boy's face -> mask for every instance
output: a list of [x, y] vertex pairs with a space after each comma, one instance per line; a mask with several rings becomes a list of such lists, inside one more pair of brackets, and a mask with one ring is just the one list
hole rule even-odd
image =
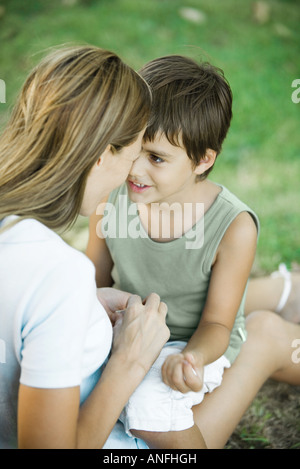
[[129, 195], [133, 202], [145, 204], [167, 202], [169, 203], [189, 201], [189, 197], [196, 183], [196, 175], [193, 169], [192, 162], [189, 158], [184, 148], [172, 145], [167, 139], [164, 134], [158, 134], [153, 142], [150, 141], [143, 143], [141, 155], [134, 161], [127, 180]]

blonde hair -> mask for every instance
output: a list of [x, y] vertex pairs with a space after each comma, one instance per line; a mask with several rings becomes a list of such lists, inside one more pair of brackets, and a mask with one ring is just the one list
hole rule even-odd
[[24, 84], [10, 120], [0, 140], [0, 219], [13, 214], [18, 215], [22, 218], [35, 218], [53, 229], [68, 227], [75, 221], [80, 209], [88, 173], [106, 147], [110, 144], [117, 150], [132, 143], [147, 123], [151, 105], [150, 89], [143, 79], [114, 53], [92, 46], [75, 46], [56, 49], [43, 60], [31, 73]]

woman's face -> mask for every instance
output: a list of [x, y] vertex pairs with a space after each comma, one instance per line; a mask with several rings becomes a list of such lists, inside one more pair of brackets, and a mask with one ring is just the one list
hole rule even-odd
[[142, 140], [145, 130], [144, 128], [140, 133], [136, 141], [125, 147], [121, 151], [114, 153], [112, 151], [111, 146], [108, 146], [90, 172], [89, 176], [88, 176], [80, 214], [84, 216], [89, 216], [96, 211], [97, 206], [107, 197], [112, 190], [120, 186], [126, 179], [133, 163], [138, 157], [141, 151]]

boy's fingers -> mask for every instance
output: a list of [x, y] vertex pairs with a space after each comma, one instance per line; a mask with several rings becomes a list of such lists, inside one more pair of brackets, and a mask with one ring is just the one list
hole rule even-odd
[[186, 393], [192, 391], [197, 392], [201, 390], [203, 386], [203, 382], [202, 378], [195, 370], [191, 363], [185, 359], [180, 359], [177, 363], [171, 362], [167, 360], [163, 363], [162, 368], [162, 376], [164, 383], [174, 390], [179, 391], [182, 393]]
[[201, 377], [197, 374], [196, 370], [192, 367], [190, 363], [186, 361], [184, 361], [183, 366], [183, 371], [185, 379], [185, 382], [188, 387], [191, 391], [197, 392], [201, 390], [203, 386], [203, 382]]
[[167, 362], [169, 361], [165, 361], [162, 366], [161, 370], [164, 383], [171, 388], [174, 389], [172, 381], [172, 369], [174, 368], [171, 368], [169, 363]]
[[189, 391], [189, 389], [185, 382], [183, 371], [183, 369], [182, 362], [180, 361], [170, 370], [169, 371], [169, 375], [168, 380], [170, 384], [169, 384], [172, 389], [178, 391], [182, 393], [185, 393]]

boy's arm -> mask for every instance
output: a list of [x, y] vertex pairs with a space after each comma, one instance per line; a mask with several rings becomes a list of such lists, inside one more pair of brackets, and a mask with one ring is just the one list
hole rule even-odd
[[96, 269], [96, 279], [97, 287], [111, 287], [113, 282], [112, 283], [111, 273], [113, 266], [113, 262], [105, 240], [103, 237], [99, 237], [99, 229], [101, 232], [101, 222], [103, 215], [98, 215], [95, 213], [90, 217], [89, 224], [89, 237], [87, 246], [86, 250], [86, 254], [94, 264]]
[[[187, 357], [191, 354], [193, 358], [193, 366], [198, 372], [198, 376], [202, 375], [203, 366], [214, 361], [224, 354], [229, 344], [231, 331], [240, 305], [255, 256], [257, 239], [257, 229], [250, 214], [243, 212], [231, 223], [220, 244], [214, 261], [207, 299], [198, 328], [189, 341], [182, 353], [182, 359], [190, 361]], [[173, 372], [171, 363], [169, 367], [163, 366], [163, 375], [166, 383], [177, 389], [179, 384], [179, 374], [173, 363]], [[192, 390], [198, 390], [197, 387], [201, 389], [202, 384], [200, 379], [198, 384], [192, 383]], [[170, 374], [177, 375], [177, 382], [175, 386], [171, 385], [172, 381]], [[188, 384], [186, 380], [181, 385], [181, 389], [187, 392]]]
[[202, 356], [204, 364], [208, 364], [220, 357], [226, 350], [229, 344], [230, 335], [244, 292], [251, 270], [255, 255], [257, 240], [257, 230], [253, 220], [250, 214], [246, 212], [242, 212], [231, 224], [227, 230], [219, 246], [214, 263], [206, 302], [198, 328], [190, 340], [185, 350], [193, 352], [198, 356]]

